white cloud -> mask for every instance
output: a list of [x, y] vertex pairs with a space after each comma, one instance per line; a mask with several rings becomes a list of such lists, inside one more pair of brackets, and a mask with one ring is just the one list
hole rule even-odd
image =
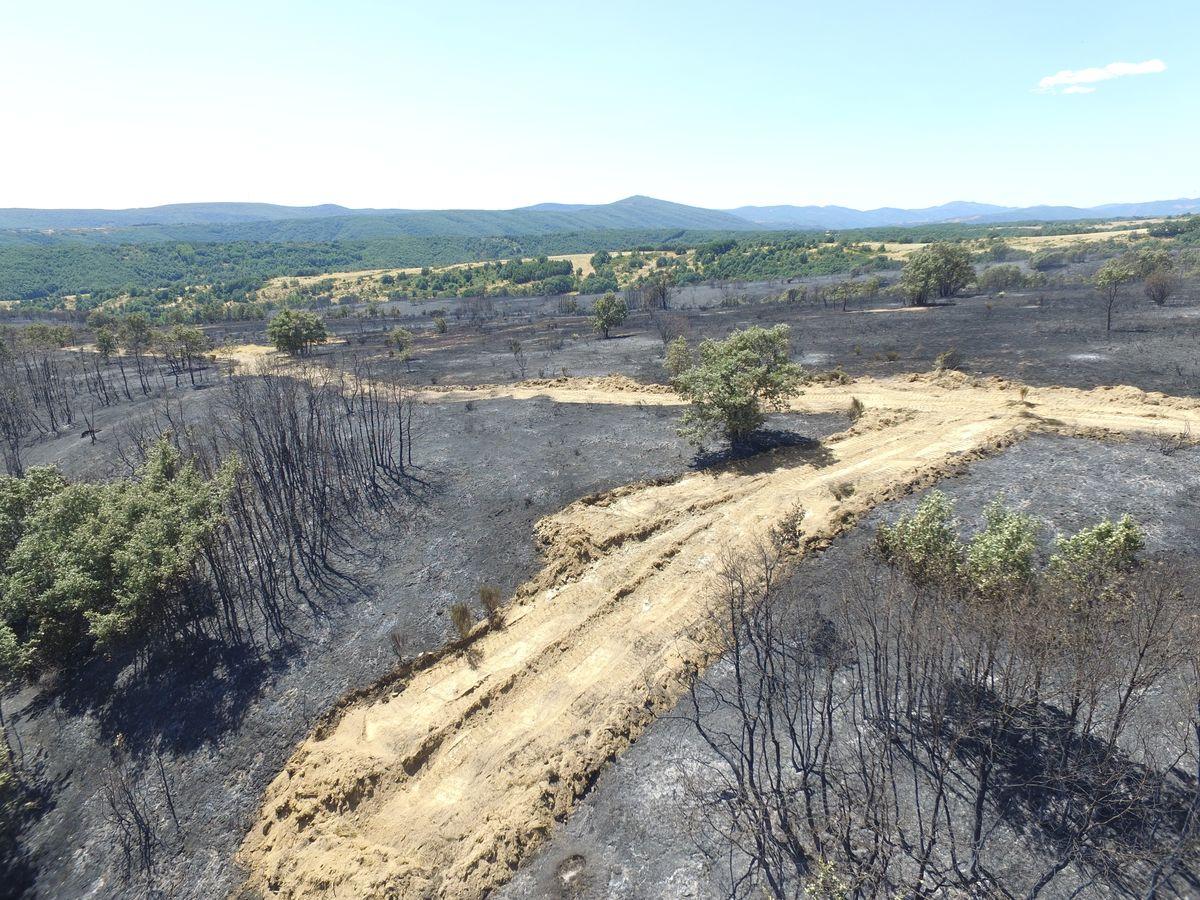
[[1154, 59], [1138, 63], [1114, 62], [1102, 67], [1094, 67], [1077, 70], [1063, 70], [1040, 79], [1037, 90], [1041, 92], [1057, 92], [1071, 94], [1092, 93], [1096, 89], [1087, 85], [1122, 77], [1137, 75], [1160, 73], [1166, 70], [1167, 66], [1162, 60]]

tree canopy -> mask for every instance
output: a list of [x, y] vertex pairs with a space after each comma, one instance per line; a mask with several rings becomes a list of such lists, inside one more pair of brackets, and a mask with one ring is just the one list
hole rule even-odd
[[69, 483], [54, 467], [33, 468], [23, 477], [0, 476], [0, 670], [23, 676], [77, 661], [94, 650], [107, 651], [125, 639], [142, 636], [164, 621], [187, 581], [196, 560], [222, 518], [225, 501], [232, 490], [236, 464], [228, 463], [208, 480], [163, 437], [151, 450], [134, 477], [105, 483]]
[[628, 307], [625, 299], [610, 292], [604, 295], [595, 301], [592, 311], [592, 318], [593, 328], [602, 335], [605, 339], [609, 338], [611, 329], [623, 323], [628, 315]]
[[768, 329], [758, 326], [735, 332], [723, 341], [708, 339], [698, 345], [694, 364], [673, 379], [675, 390], [693, 405], [685, 414], [681, 432], [699, 443], [719, 428], [733, 444], [741, 442], [764, 422], [767, 412], [782, 409], [788, 396], [796, 390], [802, 373], [799, 366], [789, 361], [790, 326], [781, 324]]
[[314, 313], [284, 309], [271, 320], [267, 327], [267, 336], [278, 350], [293, 355], [302, 355], [308, 352], [314, 344], [321, 343], [327, 339], [327, 332], [323, 320]]
[[909, 302], [914, 305], [927, 305], [932, 297], [944, 298], [951, 297], [973, 280], [975, 275], [969, 251], [963, 246], [940, 242], [925, 247], [913, 253], [905, 263], [901, 274], [900, 285]]

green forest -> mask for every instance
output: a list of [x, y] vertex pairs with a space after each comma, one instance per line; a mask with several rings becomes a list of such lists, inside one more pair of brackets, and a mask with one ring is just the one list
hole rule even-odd
[[[637, 277], [665, 278], [677, 285], [709, 280], [745, 280], [859, 273], [897, 266], [877, 249], [882, 242], [917, 243], [1040, 234], [1085, 233], [1099, 229], [1088, 223], [1053, 223], [1037, 225], [990, 225], [946, 224], [830, 232], [722, 232], [673, 229], [615, 229], [513, 236], [401, 236], [356, 240], [178, 240], [111, 242], [108, 236], [54, 235], [24, 231], [0, 231], [0, 299], [44, 310], [71, 308], [83, 314], [121, 296], [125, 310], [143, 312], [160, 321], [169, 307], [171, 318], [201, 321], [262, 317], [265, 308], [256, 292], [271, 278], [386, 268], [422, 268], [419, 275], [396, 275], [388, 296], [415, 299], [479, 295], [550, 295], [572, 292], [601, 293], [619, 288], [614, 266], [630, 266], [630, 257], [608, 259], [583, 279], [566, 261], [545, 259], [554, 254], [636, 251], [678, 255], [657, 257], [655, 273], [633, 273]], [[1162, 226], [1186, 241], [1200, 234], [1196, 219], [1167, 222]], [[155, 234], [227, 234], [235, 229], [157, 228]], [[449, 265], [475, 262], [481, 265], [444, 269]], [[127, 234], [135, 229], [117, 229], [114, 234]]]

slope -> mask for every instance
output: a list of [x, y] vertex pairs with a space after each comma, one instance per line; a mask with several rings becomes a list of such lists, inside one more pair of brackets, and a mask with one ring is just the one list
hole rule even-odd
[[[713, 651], [707, 600], [724, 554], [749, 552], [797, 503], [805, 507], [804, 547], [818, 547], [884, 499], [952, 472], [965, 461], [1014, 442], [1032, 430], [1102, 433], [1200, 428], [1200, 404], [1126, 388], [1086, 391], [1052, 387], [1019, 392], [1017, 385], [997, 379], [975, 381], [954, 373], [809, 389], [792, 404], [803, 412], [843, 411], [857, 397], [868, 411], [853, 427], [816, 447], [793, 447], [714, 471], [697, 472], [668, 483], [634, 485], [580, 501], [538, 523], [547, 565], [517, 593], [500, 630], [480, 630], [474, 644], [425, 661], [405, 677], [351, 699], [301, 746], [268, 790], [261, 815], [241, 849], [251, 886], [272, 897], [480, 897], [506, 878], [525, 853], [565, 814], [603, 764], [630, 744], [651, 719], [674, 704], [691, 673], [710, 662]], [[547, 396], [563, 402], [673, 403], [674, 396], [613, 378], [431, 393], [425, 399], [464, 400], [473, 396]], [[830, 488], [847, 481], [856, 486], [851, 499], [839, 501]]]

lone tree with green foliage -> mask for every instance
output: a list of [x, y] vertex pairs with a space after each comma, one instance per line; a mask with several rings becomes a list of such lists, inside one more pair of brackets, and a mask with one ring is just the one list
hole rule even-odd
[[628, 307], [625, 299], [610, 292], [605, 294], [594, 302], [592, 313], [592, 322], [594, 330], [600, 333], [604, 339], [609, 339], [611, 329], [623, 323], [628, 316]]
[[413, 333], [407, 329], [397, 326], [390, 331], [385, 339], [385, 344], [392, 349], [393, 354], [405, 363], [407, 370], [411, 371], [411, 364], [412, 352], [415, 338]]
[[700, 445], [713, 431], [720, 429], [733, 445], [740, 444], [764, 422], [768, 412], [782, 410], [788, 397], [795, 392], [802, 374], [801, 367], [789, 361], [790, 326], [781, 324], [769, 329], [758, 326], [735, 332], [722, 341], [708, 339], [698, 345], [694, 364], [678, 375], [672, 382], [675, 390], [693, 405], [684, 415], [681, 433]]
[[940, 242], [927, 246], [913, 253], [905, 263], [901, 275], [900, 286], [909, 303], [915, 306], [925, 306], [935, 297], [944, 299], [952, 296], [974, 280], [975, 274], [969, 251], [964, 246]]
[[284, 309], [275, 316], [267, 326], [267, 337], [279, 351], [294, 355], [306, 355], [314, 344], [324, 343], [328, 336], [324, 322], [320, 317], [313, 313], [288, 309]]
[[1113, 315], [1121, 300], [1121, 291], [1124, 286], [1136, 280], [1138, 272], [1128, 261], [1118, 258], [1107, 261], [1096, 273], [1094, 282], [1104, 301], [1106, 312], [1106, 331], [1111, 331]]

